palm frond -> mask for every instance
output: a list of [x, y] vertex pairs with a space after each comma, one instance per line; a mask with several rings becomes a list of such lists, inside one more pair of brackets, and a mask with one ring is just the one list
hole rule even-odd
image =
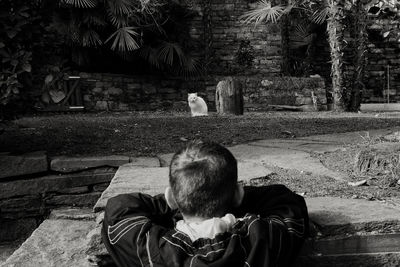
[[252, 10], [248, 12], [247, 12], [240, 17], [241, 20], [244, 20], [244, 23], [254, 23], [257, 25], [263, 21], [275, 23], [279, 20], [284, 13], [285, 11], [285, 7], [280, 5], [278, 5], [272, 6], [270, 1], [266, 0], [262, 0], [258, 3], [257, 7]]
[[139, 56], [146, 60], [148, 63], [158, 69], [160, 68], [160, 62], [158, 56], [158, 50], [150, 46], [144, 46], [140, 48], [138, 52]]
[[200, 64], [198, 60], [192, 57], [190, 57], [186, 56], [186, 59], [181, 67], [179, 71], [179, 73], [185, 77], [195, 76], [200, 74], [202, 73], [202, 69]]
[[[161, 61], [171, 66], [178, 60], [180, 65], [183, 65], [184, 57], [185, 59], [185, 54], [182, 49], [181, 46], [175, 43], [165, 42], [163, 42], [159, 48], [159, 50], [158, 55]], [[175, 59], [175, 55], [177, 56], [177, 60]]]
[[90, 10], [93, 12], [89, 12], [89, 11], [85, 13], [85, 16], [83, 16], [83, 21], [86, 25], [99, 26], [106, 26], [107, 24], [107, 23], [104, 18], [104, 15], [103, 15], [95, 9], [96, 10]]
[[116, 14], [111, 10], [109, 10], [107, 11], [108, 17], [113, 26], [117, 27], [118, 28], [124, 27], [128, 25], [128, 16], [123, 14]]
[[134, 30], [135, 28], [133, 27], [123, 27], [116, 30], [106, 41], [106, 43], [113, 39], [114, 39], [113, 43], [111, 47], [112, 50], [116, 50], [122, 52], [131, 51], [135, 50], [139, 48], [138, 44], [134, 38], [134, 36], [136, 36], [139, 34]]
[[294, 49], [310, 45], [312, 38], [312, 37], [306, 25], [302, 23], [298, 23], [296, 26], [292, 36], [290, 36], [290, 45], [291, 49]]
[[314, 11], [314, 12], [311, 17], [311, 21], [317, 24], [323, 24], [327, 19], [329, 15], [330, 9], [328, 6], [326, 6]]
[[119, 15], [128, 15], [132, 13], [133, 11], [133, 1], [125, 0], [106, 0], [107, 6], [109, 10], [112, 14]]
[[97, 6], [97, 0], [61, 0], [61, 3], [64, 4], [79, 8], [93, 8]]
[[87, 47], [95, 47], [102, 44], [102, 42], [98, 33], [95, 31], [91, 29], [84, 31], [82, 35], [82, 46]]

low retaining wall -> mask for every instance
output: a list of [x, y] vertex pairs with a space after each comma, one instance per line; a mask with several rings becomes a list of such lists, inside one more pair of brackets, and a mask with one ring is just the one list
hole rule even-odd
[[[204, 97], [211, 111], [215, 111], [215, 92], [218, 82], [227, 77], [221, 76], [211, 77], [206, 80], [199, 79], [186, 81], [182, 79], [153, 76], [134, 76], [100, 73], [79, 73], [83, 79], [82, 86], [84, 105], [87, 110], [108, 110], [112, 111], [139, 110], [147, 111], [156, 110], [167, 110], [184, 111], [188, 110], [187, 99], [187, 93], [198, 92], [200, 96]], [[326, 99], [325, 82], [320, 76], [310, 77], [282, 77], [258, 75], [252, 76], [233, 76], [241, 82], [243, 89], [245, 109], [250, 111], [255, 110], [267, 110], [272, 105], [285, 105], [301, 107], [305, 110], [320, 110], [326, 108]]]
[[119, 166], [130, 162], [138, 166], [160, 166], [159, 159], [133, 158], [125, 156], [81, 157], [77, 158], [69, 157], [58, 157], [48, 158], [45, 152], [36, 152], [22, 155], [14, 155], [4, 154], [0, 156], [0, 243], [12, 241], [28, 237], [48, 215], [52, 209], [62, 207], [92, 207], [109, 184]]

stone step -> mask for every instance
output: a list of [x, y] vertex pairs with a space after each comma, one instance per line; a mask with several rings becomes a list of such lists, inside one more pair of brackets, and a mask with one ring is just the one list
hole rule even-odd
[[[384, 203], [359, 199], [345, 199], [330, 197], [306, 198], [311, 220], [314, 222], [316, 230], [314, 238], [307, 241], [301, 256], [298, 261], [296, 267], [315, 266], [341, 266], [345, 267], [356, 266], [364, 267], [381, 266], [400, 266], [400, 207]], [[110, 260], [101, 242], [100, 229], [102, 213], [93, 213], [88, 209], [60, 209], [53, 212], [48, 220], [44, 221], [25, 242], [6, 262], [4, 266], [66, 266], [88, 266], [88, 259], [93, 264], [101, 264]]]
[[[53, 266], [67, 267], [74, 266], [89, 266], [85, 253], [87, 246], [86, 241], [86, 237], [90, 230], [94, 229], [97, 223], [93, 220], [79, 219], [63, 219], [49, 219], [44, 221], [22, 245], [3, 263], [2, 267], [24, 267], [28, 266], [32, 267]], [[84, 216], [82, 214], [78, 216]]]
[[43, 173], [48, 171], [48, 165], [46, 152], [42, 151], [28, 153], [21, 155], [14, 155], [6, 154], [0, 155], [0, 180], [11, 177], [17, 176], [34, 174], [39, 173]]

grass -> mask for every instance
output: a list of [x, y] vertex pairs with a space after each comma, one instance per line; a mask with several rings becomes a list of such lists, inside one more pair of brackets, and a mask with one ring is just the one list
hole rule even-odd
[[242, 116], [219, 116], [212, 114], [207, 117], [198, 117], [192, 118], [186, 113], [153, 113], [126, 112], [122, 113], [87, 113], [54, 115], [56, 114], [25, 117], [2, 125], [4, 131], [0, 136], [0, 152], [20, 153], [44, 150], [50, 155], [106, 155], [117, 154], [135, 156], [153, 156], [157, 154], [174, 152], [188, 140], [199, 138], [216, 141], [228, 146], [260, 139], [289, 138], [293, 135], [297, 137], [319, 134], [375, 129], [400, 126], [400, 118], [399, 113], [380, 113], [352, 114], [325, 112], [281, 112], [247, 113]]

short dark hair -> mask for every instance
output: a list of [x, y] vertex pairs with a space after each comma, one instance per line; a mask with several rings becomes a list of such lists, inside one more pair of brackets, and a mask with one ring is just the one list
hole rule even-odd
[[191, 216], [198, 216], [207, 218], [223, 216], [232, 207], [237, 183], [237, 161], [230, 151], [226, 148], [214, 142], [192, 141], [185, 148], [179, 151], [173, 156], [170, 167], [169, 182], [178, 207], [183, 214]]

